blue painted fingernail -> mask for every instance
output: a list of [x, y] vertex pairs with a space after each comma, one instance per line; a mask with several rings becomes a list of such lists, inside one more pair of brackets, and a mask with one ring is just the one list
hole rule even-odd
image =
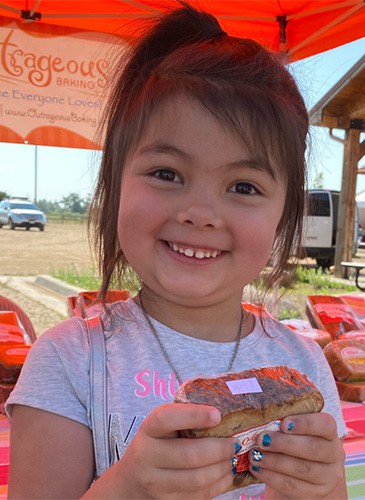
[[287, 430], [290, 431], [294, 429], [294, 422], [291, 421], [288, 423]]
[[236, 456], [232, 457], [231, 461], [232, 465], [231, 470], [232, 474], [235, 475], [237, 471], [236, 466], [237, 466], [238, 460]]
[[260, 471], [260, 467], [259, 467], [255, 465], [254, 466], [253, 464], [252, 469], [256, 472]]
[[252, 450], [252, 456], [254, 461], [261, 461], [263, 457], [263, 453], [259, 450], [256, 449]]
[[237, 454], [242, 448], [241, 444], [239, 442], [235, 442], [235, 454]]
[[262, 441], [262, 445], [265, 446], [269, 446], [271, 443], [271, 439], [270, 435], [266, 434], [264, 434]]

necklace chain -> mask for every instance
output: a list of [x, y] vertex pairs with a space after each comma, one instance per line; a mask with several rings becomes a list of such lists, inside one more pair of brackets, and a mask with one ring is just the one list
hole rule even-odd
[[[141, 296], [140, 294], [139, 299], [140, 308], [142, 312], [148, 326], [150, 330], [155, 338], [164, 357], [166, 361], [174, 373], [180, 385], [183, 383], [182, 379], [179, 374], [172, 361], [157, 331], [150, 319], [143, 306]], [[239, 350], [241, 340], [243, 336], [244, 330], [244, 313], [242, 309], [240, 324], [232, 355], [230, 361], [227, 372], [231, 372]]]

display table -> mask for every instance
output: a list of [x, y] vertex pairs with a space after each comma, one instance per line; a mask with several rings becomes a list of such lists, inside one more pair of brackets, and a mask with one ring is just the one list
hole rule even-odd
[[[344, 445], [346, 453], [346, 476], [348, 488], [349, 499], [365, 499], [365, 404], [342, 402], [342, 408], [348, 431], [348, 436], [345, 440]], [[10, 425], [8, 420], [4, 415], [0, 415], [0, 500], [7, 499], [7, 488], [9, 465], [9, 439]]]
[[344, 446], [346, 454], [346, 477], [348, 489], [349, 499], [365, 499], [365, 404], [358, 403], [342, 402], [342, 410], [348, 431], [348, 435], [344, 442]]
[[9, 467], [9, 441], [10, 425], [9, 421], [6, 416], [0, 414], [0, 499], [7, 499], [7, 487]]

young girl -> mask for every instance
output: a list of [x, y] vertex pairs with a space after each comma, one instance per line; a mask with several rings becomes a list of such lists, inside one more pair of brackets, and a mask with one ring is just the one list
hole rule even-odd
[[274, 263], [270, 284], [277, 282], [299, 238], [304, 197], [305, 155], [308, 121], [305, 105], [291, 76], [276, 56], [251, 40], [234, 38], [223, 32], [214, 17], [182, 5], [164, 17], [139, 42], [121, 71], [107, 107], [106, 138], [102, 165], [91, 213], [96, 231], [103, 281], [99, 298], [104, 300], [111, 280], [121, 280], [127, 265], [134, 269], [143, 284], [139, 293], [133, 298], [110, 305], [102, 315], [107, 350], [107, 408], [109, 423], [110, 466], [96, 481], [91, 423], [89, 372], [90, 352], [84, 320], [73, 317], [40, 336], [31, 351], [16, 388], [8, 399], [7, 410], [12, 419], [9, 498], [182, 498], [245, 498], [248, 489], [229, 491], [235, 471], [231, 461], [237, 451], [234, 438], [179, 439], [178, 430], [216, 425], [221, 419], [218, 410], [210, 406], [176, 405], [171, 402], [180, 382], [198, 375], [212, 376], [261, 366], [287, 365], [303, 372], [320, 388], [325, 400], [324, 412], [283, 419], [280, 432], [262, 432], [250, 457], [250, 470], [260, 483], [253, 493], [261, 495], [266, 484], [266, 498], [346, 498], [342, 439], [346, 432], [332, 375], [318, 344], [296, 335], [272, 318], [257, 316], [241, 307], [243, 289], [258, 277], [270, 259]]

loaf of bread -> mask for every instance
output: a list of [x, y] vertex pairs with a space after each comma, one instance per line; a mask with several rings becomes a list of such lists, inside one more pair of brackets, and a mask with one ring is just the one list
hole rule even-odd
[[356, 316], [350, 305], [349, 305], [343, 300], [340, 297], [328, 295], [308, 295], [306, 299], [306, 313], [309, 320], [313, 327], [322, 330], [326, 330], [331, 336], [331, 340], [337, 340], [338, 336], [352, 330], [360, 330], [363, 328], [361, 323]]
[[15, 384], [18, 378], [23, 365], [31, 347], [26, 345], [12, 345], [8, 346], [0, 346], [0, 384]]
[[285, 324], [289, 328], [299, 335], [309, 338], [315, 341], [320, 345], [322, 349], [331, 341], [331, 335], [326, 331], [317, 329], [311, 326], [310, 322], [300, 319], [288, 319], [286, 320], [281, 320], [281, 323]]
[[338, 392], [340, 399], [344, 401], [355, 402], [362, 403], [360, 402], [365, 402], [365, 382], [344, 382], [336, 380], [336, 384]]
[[350, 305], [356, 316], [361, 323], [365, 320], [365, 298], [364, 293], [359, 291], [360, 292], [351, 292], [344, 294], [338, 295], [343, 300], [349, 305]]
[[255, 445], [256, 435], [265, 430], [279, 430], [280, 420], [287, 416], [298, 414], [318, 412], [322, 410], [324, 403], [321, 393], [311, 381], [305, 375], [294, 369], [284, 366], [272, 366], [233, 373], [211, 378], [198, 378], [192, 379], [182, 384], [176, 393], [174, 401], [180, 404], [188, 403], [215, 406], [220, 412], [222, 417], [221, 421], [216, 427], [186, 430], [179, 432], [182, 437], [196, 438], [207, 437], [226, 437], [233, 436], [242, 444], [242, 449], [237, 456], [238, 460], [233, 488], [237, 488], [258, 482], [248, 470], [248, 453]]
[[323, 351], [332, 370], [334, 377], [339, 381], [351, 382], [358, 381], [365, 381], [365, 342], [354, 339], [344, 339], [336, 341], [332, 341], [325, 347]]
[[338, 336], [337, 340], [349, 340], [354, 339], [360, 341], [365, 342], [365, 329], [361, 329], [363, 330], [355, 330], [349, 331], [345, 333]]

